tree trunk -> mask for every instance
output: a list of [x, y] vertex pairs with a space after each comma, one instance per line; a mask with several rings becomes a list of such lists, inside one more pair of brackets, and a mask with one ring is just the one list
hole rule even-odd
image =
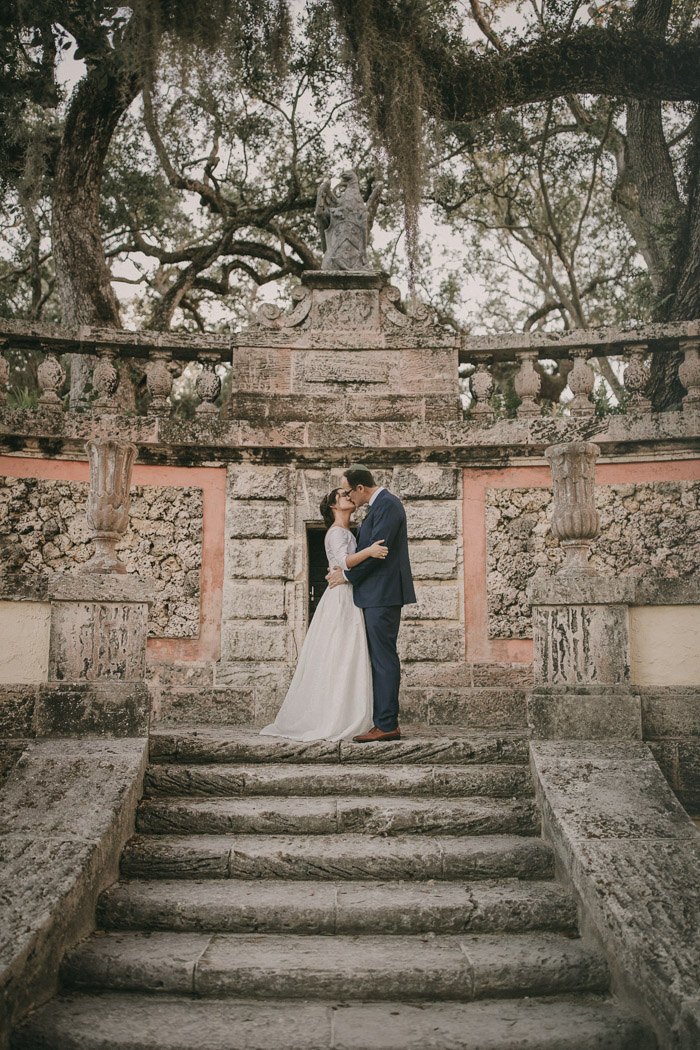
[[[117, 55], [92, 68], [78, 85], [70, 104], [55, 167], [52, 201], [52, 238], [62, 322], [69, 326], [88, 325], [120, 327], [119, 306], [111, 284], [111, 276], [104, 252], [99, 220], [100, 193], [105, 159], [114, 131], [120, 119], [139, 91], [139, 79], [134, 72], [119, 72], [119, 59]], [[94, 363], [94, 359], [75, 354], [71, 363], [71, 405], [79, 401]], [[114, 66], [107, 73], [105, 79], [105, 65]]]

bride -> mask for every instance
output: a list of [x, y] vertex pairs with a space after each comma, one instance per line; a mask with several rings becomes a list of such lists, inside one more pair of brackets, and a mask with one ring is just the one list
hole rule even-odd
[[[354, 605], [351, 584], [326, 589], [320, 600], [306, 637], [292, 682], [274, 722], [261, 730], [261, 734], [307, 741], [319, 739], [338, 740], [367, 732], [372, 726], [372, 676], [363, 611]], [[389, 552], [382, 539], [357, 554], [355, 537], [349, 527], [350, 517], [356, 508], [341, 488], [336, 488], [321, 501], [320, 510], [328, 529], [325, 539], [325, 549], [330, 567], [351, 568], [370, 557], [384, 560]]]

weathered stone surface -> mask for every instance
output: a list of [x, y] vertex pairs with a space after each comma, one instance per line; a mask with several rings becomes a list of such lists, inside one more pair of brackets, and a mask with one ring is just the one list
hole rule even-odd
[[542, 739], [565, 739], [600, 740], [617, 738], [630, 740], [642, 738], [642, 718], [640, 697], [634, 693], [612, 688], [605, 692], [590, 692], [576, 691], [560, 692], [539, 687], [529, 694], [527, 702], [527, 719], [533, 738]]
[[105, 680], [136, 681], [144, 679], [148, 607], [145, 603], [107, 602], [95, 603], [71, 600], [52, 602], [49, 662], [49, 682], [101, 682]]
[[432, 688], [426, 691], [430, 724], [435, 726], [449, 724], [496, 729], [525, 727], [527, 723], [525, 693], [513, 689], [487, 688], [482, 687], [461, 690]]
[[122, 874], [128, 878], [156, 877], [193, 879], [214, 878], [353, 879], [490, 879], [502, 877], [545, 878], [553, 873], [550, 849], [537, 838], [502, 836], [460, 839], [456, 837], [437, 839], [426, 836], [376, 838], [360, 835], [336, 834], [286, 837], [272, 835], [252, 836], [156, 836], [131, 840], [122, 854]]
[[457, 797], [482, 796], [511, 798], [532, 794], [531, 774], [526, 766], [489, 764], [444, 766], [383, 766], [367, 764], [304, 765], [270, 763], [253, 766], [224, 765], [190, 766], [175, 764], [155, 764], [148, 767], [145, 784], [149, 797], [175, 795], [232, 797], [239, 795], [272, 796], [365, 795], [401, 796], [430, 795]]
[[19, 761], [27, 747], [31, 743], [31, 739], [14, 738], [10, 739], [4, 738], [0, 740], [0, 788], [4, 785], [18, 761]]
[[409, 540], [424, 539], [454, 539], [457, 534], [457, 508], [455, 503], [446, 501], [430, 500], [432, 501], [412, 501], [407, 504], [406, 509], [407, 524]]
[[534, 683], [575, 685], [579, 684], [614, 685], [630, 682], [630, 658], [628, 616], [627, 607], [622, 605], [583, 605], [539, 606], [533, 607]]
[[538, 825], [532, 802], [528, 800], [511, 800], [480, 798], [402, 798], [374, 796], [349, 798], [303, 797], [230, 798], [163, 800], [143, 801], [137, 815], [137, 830], [142, 833], [159, 834], [307, 834], [359, 833], [371, 835], [430, 834], [451, 835], [514, 834], [535, 834]]
[[459, 494], [460, 478], [460, 470], [429, 464], [420, 464], [413, 467], [398, 467], [394, 469], [393, 484], [393, 490], [402, 500], [425, 499], [451, 500], [457, 498]]
[[292, 579], [294, 575], [294, 553], [292, 545], [284, 540], [243, 540], [228, 541], [226, 552], [226, 575], [230, 578], [255, 579], [261, 578], [276, 579]]
[[673, 740], [669, 739], [649, 741], [649, 746], [665, 777], [680, 802], [689, 814], [696, 816], [700, 813], [700, 742], [696, 738], [689, 740]]
[[96, 896], [116, 875], [120, 850], [131, 830], [146, 757], [146, 740], [36, 741], [27, 746], [3, 789], [1, 849], [5, 873], [0, 904], [0, 1042], [7, 1037], [9, 1026], [30, 1008], [55, 990], [58, 964], [65, 950], [92, 927]]
[[603, 990], [608, 972], [599, 957], [573, 941], [546, 934], [470, 938], [466, 936], [413, 937], [367, 936], [362, 938], [253, 934], [134, 933], [93, 938], [67, 955], [61, 975], [69, 986], [188, 993], [214, 998], [241, 997], [376, 1000], [406, 999], [469, 1000], [494, 996]]
[[388, 388], [396, 374], [396, 364], [386, 352], [377, 350], [359, 351], [329, 351], [312, 350], [308, 351], [296, 351], [294, 355], [294, 373], [295, 389], [304, 392], [338, 394], [358, 384], [358, 393], [374, 393], [376, 387]]
[[250, 725], [254, 718], [254, 693], [252, 689], [222, 686], [213, 688], [174, 688], [164, 691], [160, 699], [155, 723], [159, 726], [176, 726], [180, 724], [191, 724], [194, 719], [201, 725], [223, 726]]
[[437, 542], [433, 541], [420, 542], [412, 541], [409, 546], [409, 553], [413, 578], [417, 580], [428, 579], [454, 579], [457, 575], [457, 548], [455, 544]]
[[40, 687], [35, 714], [36, 736], [87, 736], [136, 737], [145, 736], [148, 730], [151, 706], [151, 697], [144, 682], [126, 682], [113, 680], [63, 684], [51, 683]]
[[[644, 582], [650, 571], [671, 585], [678, 586], [699, 576], [700, 558], [697, 545], [689, 542], [700, 523], [700, 484], [696, 481], [671, 481], [596, 486], [596, 503], [601, 525], [600, 535], [592, 545], [591, 566], [603, 574], [629, 577], [640, 589], [640, 603], [668, 603], [664, 597], [664, 585]], [[557, 570], [563, 562], [563, 552], [552, 534], [549, 517], [552, 489], [542, 487], [505, 489], [496, 487], [486, 489], [487, 562], [489, 617], [489, 636], [494, 637], [529, 637], [531, 633], [530, 607], [526, 594], [527, 584], [534, 574]]]
[[605, 949], [624, 993], [639, 1004], [656, 1028], [662, 1046], [694, 1047], [692, 1004], [696, 996], [698, 960], [696, 877], [700, 860], [700, 834], [674, 797], [646, 746], [640, 743], [581, 743], [532, 743], [531, 750], [546, 830], [565, 872], [583, 901], [587, 918]]
[[[130, 524], [115, 548], [130, 576], [152, 578], [152, 592], [147, 596], [155, 599], [149, 614], [149, 634], [163, 637], [195, 637], [199, 628], [199, 600], [203, 502], [202, 489], [164, 486], [132, 486]], [[75, 573], [90, 557], [89, 529], [85, 520], [88, 487], [87, 483], [11, 477], [0, 477], [0, 567], [6, 572], [21, 570], [25, 579], [43, 578]], [[84, 573], [73, 578], [85, 580]]]
[[103, 892], [98, 903], [98, 924], [114, 929], [157, 929], [230, 932], [367, 933], [383, 931], [399, 933], [519, 932], [534, 929], [572, 931], [576, 925], [576, 908], [572, 897], [555, 883], [512, 879], [501, 882], [461, 884], [457, 882], [416, 883], [346, 882], [295, 882], [228, 880], [179, 881], [149, 880], [118, 883]]
[[270, 581], [254, 580], [252, 581], [228, 581], [224, 591], [224, 600], [223, 615], [224, 621], [228, 619], [268, 619], [283, 618], [285, 614], [285, 593], [283, 581]]
[[287, 535], [288, 528], [286, 503], [278, 503], [269, 501], [235, 501], [230, 504], [227, 511], [227, 533], [230, 538], [248, 538], [252, 537], [279, 538]]
[[369, 1046], [376, 1050], [467, 1050], [476, 1044], [482, 1050], [503, 1050], [517, 1036], [520, 1050], [653, 1050], [653, 1042], [640, 1022], [612, 1003], [595, 997], [568, 999], [552, 1002], [499, 1000], [478, 1002], [408, 1005], [404, 1003], [354, 1004], [342, 1009], [324, 1004], [233, 1002], [124, 994], [59, 999], [33, 1016], [17, 1035], [15, 1050], [56, 1050], [56, 1039], [65, 1050], [190, 1050], [205, 1038], [211, 1050], [365, 1050]]
[[38, 686], [34, 685], [12, 684], [1, 684], [0, 689], [0, 739], [16, 737], [32, 737], [34, 733], [34, 713], [38, 692]]
[[240, 623], [230, 621], [222, 626], [222, 659], [232, 661], [257, 661], [263, 654], [266, 660], [287, 660], [289, 653], [289, 632], [286, 625], [258, 622]]
[[458, 587], [453, 584], [429, 584], [417, 583], [415, 588], [417, 600], [415, 604], [404, 606], [402, 615], [406, 619], [435, 620], [455, 620], [460, 618], [460, 596]]
[[277, 763], [284, 761], [299, 763], [323, 763], [334, 762], [370, 764], [431, 764], [516, 763], [527, 759], [527, 743], [523, 732], [481, 733], [458, 726], [416, 727], [404, 726], [402, 740], [392, 743], [390, 748], [374, 749], [349, 741], [334, 743], [326, 741], [298, 742], [281, 738], [261, 737], [258, 732], [249, 729], [202, 727], [190, 728], [183, 726], [174, 730], [155, 729], [150, 732], [151, 758], [155, 761], [164, 760], [191, 763], [243, 762], [248, 763]]
[[668, 737], [688, 738], [693, 737], [700, 737], [700, 690], [693, 688], [672, 687], [668, 688], [639, 687], [634, 690], [641, 695], [643, 732], [645, 740]]
[[230, 465], [227, 471], [227, 498], [235, 500], [286, 500], [289, 495], [291, 473], [288, 467], [256, 465], [242, 463]]
[[452, 627], [429, 624], [418, 626], [412, 626], [408, 623], [403, 623], [398, 636], [398, 652], [402, 661], [445, 661], [460, 660], [464, 658], [465, 634], [463, 627], [459, 626]]

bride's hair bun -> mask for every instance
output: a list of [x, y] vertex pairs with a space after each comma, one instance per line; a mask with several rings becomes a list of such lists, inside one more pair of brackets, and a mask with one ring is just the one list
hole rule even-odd
[[342, 488], [336, 488], [322, 498], [320, 505], [320, 512], [327, 527], [330, 528], [334, 523], [334, 517], [332, 507], [336, 502], [338, 494]]

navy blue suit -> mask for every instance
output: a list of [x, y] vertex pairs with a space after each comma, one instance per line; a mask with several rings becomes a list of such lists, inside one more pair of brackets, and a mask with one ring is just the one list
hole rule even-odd
[[354, 604], [363, 609], [373, 674], [374, 725], [383, 731], [390, 731], [398, 727], [400, 667], [396, 646], [402, 606], [416, 601], [409, 558], [405, 509], [400, 500], [386, 489], [377, 495], [358, 533], [358, 551], [363, 550], [379, 540], [385, 540], [389, 553], [385, 559], [369, 558], [344, 573], [353, 587]]

